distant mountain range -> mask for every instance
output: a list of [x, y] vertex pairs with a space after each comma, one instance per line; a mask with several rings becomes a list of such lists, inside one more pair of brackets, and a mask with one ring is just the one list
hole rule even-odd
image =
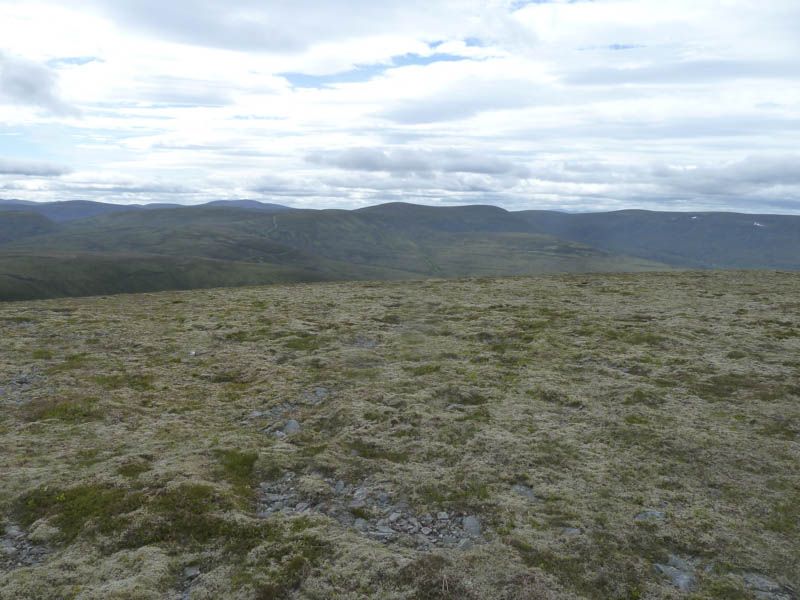
[[165, 205], [117, 205], [82, 201], [39, 203], [0, 200], [0, 298], [5, 300], [274, 283], [369, 279], [399, 279], [485, 275], [532, 275], [541, 273], [664, 270], [673, 268], [800, 269], [800, 217], [727, 213], [680, 213], [637, 211], [579, 214], [538, 211], [510, 212], [494, 206], [435, 207], [393, 203], [355, 210], [302, 210], [249, 200], [213, 202], [197, 206]]
[[[54, 221], [59, 222], [88, 218], [112, 212], [125, 212], [145, 210], [155, 210], [184, 207], [184, 205], [169, 203], [135, 204], [122, 205], [90, 201], [76, 201], [34, 202], [18, 200], [6, 200], [0, 199], [0, 211], [13, 210], [23, 210], [35, 212], [45, 216]], [[291, 210], [289, 207], [252, 200], [242, 199], [244, 200], [220, 201], [213, 201], [199, 206], [212, 206], [242, 208], [270, 212], [277, 212]]]

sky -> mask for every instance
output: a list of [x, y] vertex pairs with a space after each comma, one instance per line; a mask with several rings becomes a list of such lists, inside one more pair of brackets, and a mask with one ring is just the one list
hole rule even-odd
[[380, 0], [18, 0], [0, 0], [0, 198], [45, 201], [82, 199], [118, 203], [168, 202], [186, 204], [247, 198], [302, 208], [354, 208], [394, 201], [436, 205], [493, 204], [510, 210], [549, 209], [576, 212], [629, 209], [696, 211], [705, 210], [800, 214], [800, 3], [796, 0]]

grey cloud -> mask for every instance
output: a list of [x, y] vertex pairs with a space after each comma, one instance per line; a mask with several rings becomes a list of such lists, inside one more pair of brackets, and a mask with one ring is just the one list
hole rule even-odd
[[476, 81], [461, 81], [431, 96], [417, 100], [402, 100], [375, 115], [400, 124], [418, 124], [453, 121], [469, 118], [486, 111], [515, 109], [527, 107], [537, 103], [553, 102], [553, 97], [545, 98], [543, 94], [532, 81], [507, 79]]
[[77, 108], [68, 104], [58, 97], [57, 90], [57, 75], [49, 68], [41, 64], [0, 51], [0, 102], [41, 107], [59, 116], [79, 116], [80, 112]]
[[353, 148], [334, 152], [319, 152], [308, 155], [305, 159], [310, 163], [350, 170], [384, 172], [398, 175], [414, 173], [420, 175], [430, 174], [435, 172], [452, 173], [472, 173], [490, 175], [509, 175], [521, 178], [527, 177], [529, 173], [527, 168], [503, 159], [455, 150], [412, 150], [406, 149], [384, 150], [377, 148]]
[[249, 185], [248, 190], [264, 195], [284, 197], [296, 197], [301, 198], [319, 196], [343, 197], [344, 193], [322, 181], [283, 177], [276, 175], [263, 175]]
[[581, 85], [596, 85], [701, 83], [737, 79], [800, 79], [800, 63], [783, 61], [768, 62], [717, 60], [702, 60], [676, 63], [659, 64], [636, 68], [593, 68], [570, 74], [564, 79], [567, 83]]
[[681, 168], [660, 166], [653, 168], [652, 175], [658, 182], [679, 190], [712, 195], [750, 194], [778, 186], [800, 186], [800, 155], [788, 156], [752, 156], [740, 161], [719, 166], [691, 168]]
[[46, 177], [54, 177], [70, 173], [72, 171], [67, 167], [43, 162], [11, 159], [0, 157], [0, 175], [16, 175]]

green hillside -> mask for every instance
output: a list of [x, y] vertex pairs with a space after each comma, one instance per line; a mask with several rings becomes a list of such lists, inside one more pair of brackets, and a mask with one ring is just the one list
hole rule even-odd
[[56, 232], [58, 228], [54, 223], [45, 217], [35, 213], [24, 211], [0, 211], [0, 245], [9, 242], [32, 236], [36, 236]]
[[268, 284], [275, 283], [325, 281], [333, 278], [323, 274], [292, 267], [216, 260], [193, 257], [178, 257], [129, 253], [120, 255], [110, 253], [32, 254], [0, 253], [0, 300], [21, 300], [70, 296], [83, 296], [152, 291]]
[[[211, 206], [106, 213], [100, 216], [60, 224], [52, 234], [20, 239], [0, 247], [18, 260], [21, 254], [28, 255], [31, 265], [44, 254], [52, 257], [61, 254], [96, 258], [103, 254], [107, 271], [94, 287], [85, 284], [80, 289], [127, 292], [155, 289], [163, 282], [162, 290], [189, 287], [213, 287], [240, 280], [250, 283], [273, 282], [273, 271], [243, 266], [250, 263], [278, 268], [287, 278], [296, 275], [296, 281], [347, 279], [400, 279], [472, 275], [527, 275], [543, 273], [566, 272], [662, 270], [668, 267], [657, 262], [629, 258], [579, 244], [525, 231], [526, 222], [497, 207], [430, 208], [404, 204], [395, 204], [355, 211], [327, 210], [297, 210], [278, 213]], [[209, 259], [237, 263], [230, 276], [220, 277], [219, 271], [197, 264], [191, 276], [153, 275], [153, 271], [163, 272], [166, 259], [160, 259], [149, 268], [134, 269], [122, 264], [110, 270], [110, 264], [124, 259], [127, 254], [136, 255], [136, 263], [142, 265], [143, 255], [181, 258], [184, 271], [191, 260]], [[48, 291], [40, 283], [42, 297], [70, 295], [79, 287], [65, 284], [74, 269], [89, 275], [92, 271], [91, 263], [79, 266], [73, 257], [64, 263], [68, 269], [55, 273], [45, 265], [36, 267], [57, 277]], [[26, 283], [22, 291], [13, 290], [21, 272], [16, 271], [7, 275], [5, 298], [30, 297], [32, 287]], [[257, 281], [258, 272], [268, 275]]]

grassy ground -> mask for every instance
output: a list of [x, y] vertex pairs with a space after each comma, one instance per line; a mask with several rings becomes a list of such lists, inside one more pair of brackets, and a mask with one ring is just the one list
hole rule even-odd
[[[800, 581], [800, 275], [771, 272], [666, 273], [292, 285], [0, 304], [0, 539], [0, 599], [421, 598], [792, 598]], [[422, 547], [406, 536], [387, 543], [363, 534], [333, 510], [290, 509], [263, 514], [263, 489], [275, 489], [289, 474], [295, 491], [315, 507], [337, 505], [335, 481], [373, 496], [383, 493], [410, 514], [476, 515], [481, 537], [468, 547]], [[664, 573], [671, 557], [691, 579], [690, 591], [681, 591]], [[9, 546], [23, 559], [29, 547], [43, 553], [19, 567]], [[378, 505], [351, 508], [354, 517], [369, 518]], [[289, 418], [298, 422], [300, 431], [280, 434]]]

